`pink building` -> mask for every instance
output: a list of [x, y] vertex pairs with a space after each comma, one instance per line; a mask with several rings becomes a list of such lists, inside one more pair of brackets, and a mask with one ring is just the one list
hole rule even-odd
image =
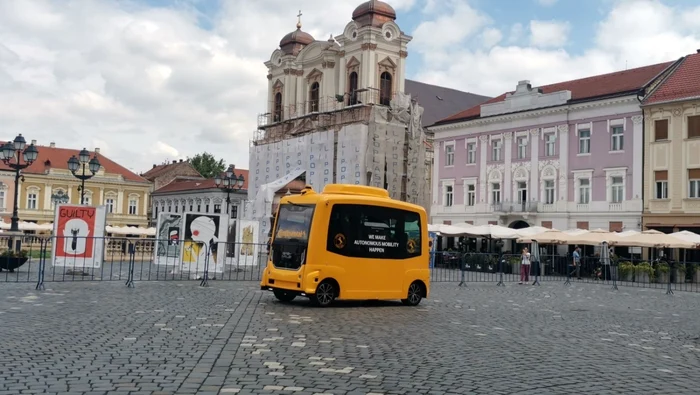
[[450, 223], [469, 222], [477, 225], [490, 223], [519, 228], [536, 225], [560, 229], [581, 228], [585, 229], [640, 230], [643, 204], [643, 115], [638, 97], [655, 84], [669, 69], [671, 62], [533, 88], [528, 80], [519, 82], [514, 92], [509, 92], [438, 122], [429, 129], [435, 133], [435, 164], [433, 172], [431, 218], [433, 223]]

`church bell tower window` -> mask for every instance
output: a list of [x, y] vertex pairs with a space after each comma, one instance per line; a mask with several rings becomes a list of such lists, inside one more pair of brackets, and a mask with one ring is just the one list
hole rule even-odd
[[319, 108], [320, 86], [318, 82], [313, 82], [310, 87], [309, 100], [309, 112], [318, 112]]
[[390, 104], [392, 93], [392, 75], [388, 72], [383, 72], [380, 77], [380, 105], [388, 106]]

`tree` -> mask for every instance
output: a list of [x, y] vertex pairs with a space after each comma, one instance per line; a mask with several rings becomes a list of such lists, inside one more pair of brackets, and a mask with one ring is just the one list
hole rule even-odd
[[226, 165], [223, 159], [218, 160], [211, 154], [207, 152], [203, 152], [205, 153], [198, 154], [190, 158], [188, 156], [188, 160], [193, 167], [205, 178], [213, 178], [218, 175], [225, 171]]

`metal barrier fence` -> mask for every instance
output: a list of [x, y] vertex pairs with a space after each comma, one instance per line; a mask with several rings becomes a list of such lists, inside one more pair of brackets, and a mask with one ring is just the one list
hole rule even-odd
[[[111, 237], [100, 238], [86, 237], [33, 237], [25, 236], [15, 239], [8, 237], [0, 237], [0, 282], [36, 282], [38, 290], [47, 282], [92, 281], [124, 281], [127, 286], [133, 286], [135, 281], [167, 281], [198, 280], [205, 286], [209, 280], [238, 281], [259, 281], [267, 259], [267, 244], [204, 242]], [[18, 239], [21, 243], [20, 254], [8, 247], [16, 244]]]
[[[231, 281], [260, 281], [268, 258], [267, 244], [211, 242], [198, 242], [187, 240], [166, 240], [116, 237], [92, 238], [66, 236], [48, 237], [23, 236], [19, 237], [0, 237], [0, 282], [35, 282], [40, 290], [46, 282], [94, 281], [124, 281], [127, 286], [133, 286], [135, 281], [168, 281], [199, 280], [201, 285], [207, 285], [210, 280]], [[700, 292], [700, 263], [631, 260], [624, 258], [614, 258], [609, 266], [592, 257], [582, 257], [579, 267], [573, 267], [571, 256], [542, 255], [539, 264], [533, 262], [528, 273], [521, 273], [521, 255], [477, 253], [437, 252], [431, 254], [431, 282], [454, 282], [463, 285], [470, 282], [492, 282], [498, 285], [523, 281], [537, 284], [541, 281], [560, 281], [567, 285], [576, 282], [608, 284], [617, 289], [617, 285], [666, 289], [667, 293], [677, 291]], [[280, 258], [286, 267], [293, 268], [300, 265], [304, 253], [291, 249], [282, 249]], [[20, 253], [16, 253], [8, 247], [19, 240], [21, 244]]]
[[533, 261], [527, 273], [522, 272], [521, 255], [503, 254], [442, 252], [436, 252], [431, 258], [431, 282], [457, 282], [461, 285], [471, 282], [492, 282], [500, 285], [519, 282], [537, 284], [541, 281], [560, 281], [567, 285], [576, 282], [607, 284], [616, 289], [620, 286], [628, 286], [665, 289], [670, 295], [674, 291], [700, 292], [700, 263], [653, 260], [653, 261], [620, 257], [611, 259], [610, 265], [603, 264], [597, 257], [581, 257], [580, 265], [573, 266], [573, 257], [558, 255], [541, 255], [539, 263]]

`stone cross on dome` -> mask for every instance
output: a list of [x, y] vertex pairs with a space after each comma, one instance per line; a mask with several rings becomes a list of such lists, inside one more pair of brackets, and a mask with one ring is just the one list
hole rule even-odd
[[302, 26], [301, 21], [301, 16], [303, 15], [301, 10], [299, 10], [298, 16], [297, 14], [298, 19], [297, 26], [296, 24], [297, 29], [301, 29]]

